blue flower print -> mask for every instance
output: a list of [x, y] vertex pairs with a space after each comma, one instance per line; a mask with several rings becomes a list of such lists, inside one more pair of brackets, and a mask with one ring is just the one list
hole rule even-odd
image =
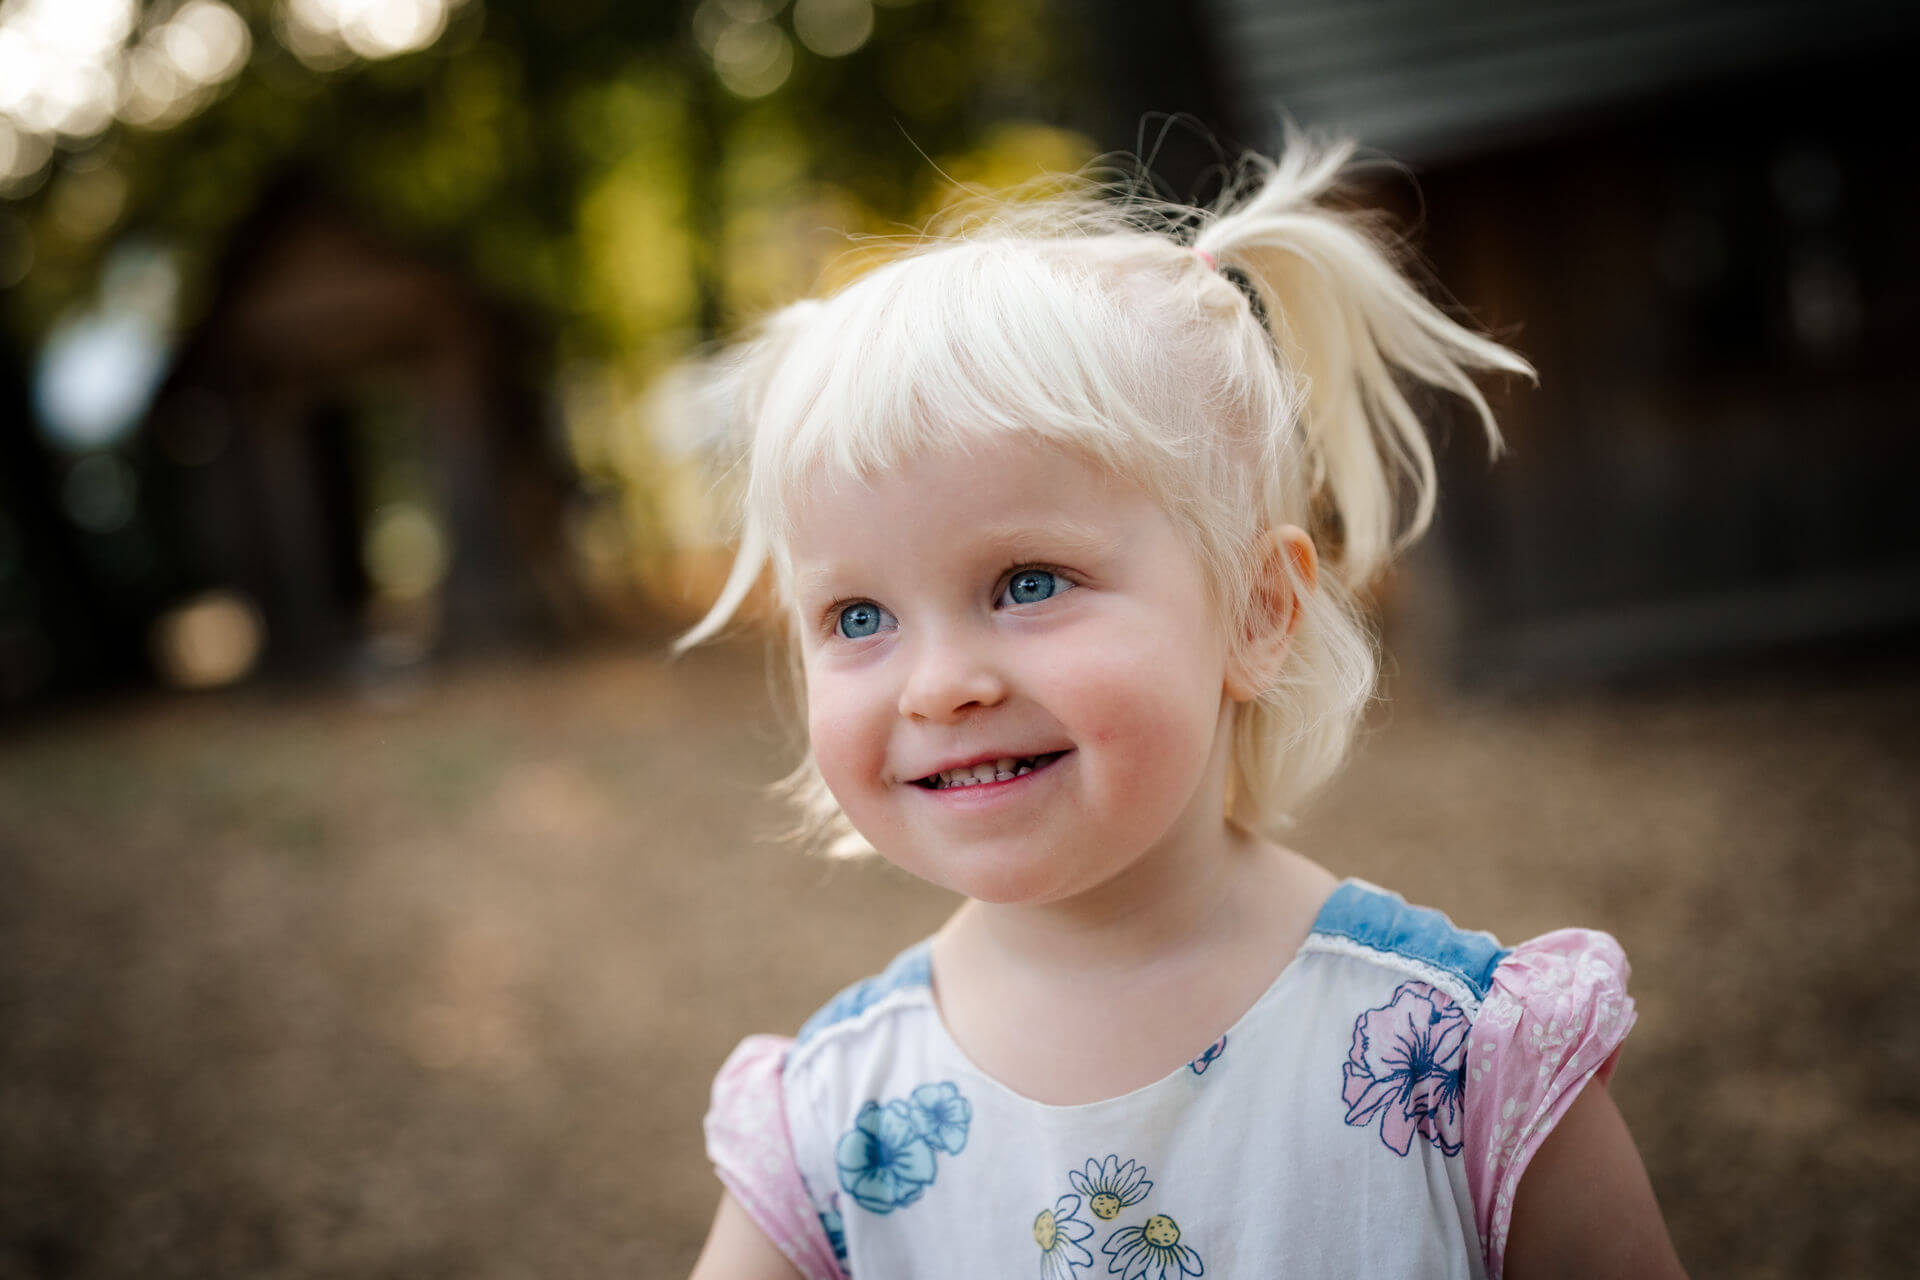
[[916, 1130], [910, 1107], [898, 1099], [883, 1106], [873, 1101], [866, 1102], [857, 1115], [854, 1128], [842, 1137], [835, 1152], [841, 1186], [863, 1208], [880, 1215], [915, 1202], [935, 1177], [935, 1154]]
[[1223, 1035], [1219, 1040], [1209, 1047], [1197, 1058], [1190, 1062], [1189, 1067], [1195, 1075], [1203, 1074], [1211, 1064], [1223, 1054], [1227, 1044], [1227, 1036]]
[[1200, 1276], [1204, 1274], [1202, 1259], [1192, 1247], [1180, 1243], [1181, 1231], [1173, 1219], [1162, 1213], [1148, 1218], [1142, 1226], [1128, 1227], [1115, 1231], [1101, 1250], [1112, 1257], [1107, 1271], [1120, 1275], [1123, 1280], [1179, 1280], [1183, 1276]]
[[972, 1112], [971, 1105], [950, 1081], [921, 1085], [911, 1092], [911, 1109], [916, 1130], [932, 1147], [951, 1155], [959, 1155], [966, 1143]]
[[831, 1208], [819, 1216], [824, 1231], [836, 1258], [844, 1268], [847, 1258], [843, 1218], [837, 1208]]
[[1072, 1280], [1073, 1267], [1092, 1267], [1092, 1254], [1081, 1242], [1093, 1234], [1094, 1228], [1077, 1217], [1081, 1201], [1077, 1195], [1062, 1195], [1051, 1209], [1043, 1209], [1034, 1220], [1033, 1237], [1040, 1250], [1040, 1275], [1043, 1280]]
[[1154, 1184], [1145, 1177], [1146, 1167], [1130, 1159], [1123, 1166], [1116, 1155], [1109, 1154], [1104, 1161], [1087, 1160], [1084, 1170], [1069, 1170], [1068, 1177], [1070, 1185], [1087, 1199], [1094, 1215], [1103, 1220], [1112, 1220], [1123, 1207], [1130, 1206], [1144, 1199]]

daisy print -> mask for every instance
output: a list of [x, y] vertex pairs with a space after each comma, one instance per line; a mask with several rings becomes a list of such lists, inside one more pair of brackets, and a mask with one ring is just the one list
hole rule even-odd
[[1122, 1166], [1115, 1155], [1109, 1154], [1103, 1162], [1090, 1158], [1083, 1169], [1068, 1172], [1069, 1184], [1086, 1199], [1093, 1214], [1103, 1220], [1111, 1220], [1124, 1208], [1144, 1199], [1154, 1184], [1145, 1178], [1146, 1167], [1130, 1159]]
[[1043, 1209], [1035, 1218], [1032, 1231], [1034, 1239], [1040, 1250], [1040, 1275], [1043, 1280], [1072, 1280], [1073, 1267], [1092, 1267], [1094, 1257], [1081, 1242], [1093, 1234], [1094, 1227], [1077, 1217], [1082, 1202], [1079, 1196], [1068, 1194], [1060, 1197], [1050, 1209]]
[[1178, 1280], [1184, 1276], [1203, 1276], [1205, 1267], [1195, 1249], [1181, 1243], [1181, 1232], [1174, 1218], [1156, 1213], [1140, 1226], [1122, 1228], [1114, 1232], [1101, 1250], [1112, 1258], [1107, 1271], [1120, 1275], [1122, 1280]]

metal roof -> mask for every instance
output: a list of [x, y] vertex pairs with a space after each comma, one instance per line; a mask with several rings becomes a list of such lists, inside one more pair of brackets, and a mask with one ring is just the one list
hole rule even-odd
[[1402, 157], [1428, 159], [1470, 151], [1504, 135], [1527, 131], [1564, 115], [1621, 106], [1708, 80], [1882, 45], [1920, 33], [1920, 6], [1901, 0], [1441, 0], [1207, 0], [1223, 78], [1256, 123], [1285, 120], [1338, 130]]

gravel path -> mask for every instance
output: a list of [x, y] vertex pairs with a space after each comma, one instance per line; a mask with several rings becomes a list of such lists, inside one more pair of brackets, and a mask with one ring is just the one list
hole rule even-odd
[[[739, 648], [667, 665], [647, 656], [603, 656], [442, 674], [429, 686], [370, 695], [246, 693], [99, 708], [0, 736], [0, 1277], [676, 1276], [690, 1266], [718, 1191], [701, 1154], [699, 1123], [710, 1073], [742, 1033], [791, 1029], [821, 1000], [939, 923], [948, 903], [883, 866], [823, 866], [759, 840], [782, 816], [758, 791], [783, 765], [757, 652]], [[1827, 675], [1802, 665], [1687, 685], [1499, 700], [1401, 694], [1293, 842], [1339, 871], [1383, 882], [1512, 940], [1570, 922], [1613, 930], [1633, 957], [1641, 1016], [1615, 1087], [1696, 1276], [1920, 1275], [1920, 971], [1909, 932], [1920, 915], [1920, 668], [1883, 659]]]

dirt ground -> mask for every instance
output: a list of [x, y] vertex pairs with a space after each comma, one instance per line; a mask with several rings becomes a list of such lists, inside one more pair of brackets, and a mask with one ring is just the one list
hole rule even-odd
[[[718, 1191], [703, 1158], [699, 1123], [711, 1073], [740, 1035], [792, 1029], [821, 1000], [939, 923], [950, 904], [883, 866], [823, 866], [763, 840], [782, 816], [759, 790], [783, 768], [757, 652], [741, 647], [668, 665], [642, 652], [445, 672], [414, 688], [147, 699], [12, 728], [0, 744], [0, 1277], [677, 1276], [691, 1266]], [[1697, 1277], [1920, 1275], [1920, 974], [1911, 933], [1920, 899], [1920, 665], [1881, 657], [1829, 670], [1814, 662], [1613, 691], [1461, 699], [1405, 688], [1293, 841], [1337, 870], [1385, 883], [1511, 940], [1573, 922], [1614, 931], [1633, 959], [1641, 1018], [1615, 1082], [1683, 1256]]]

